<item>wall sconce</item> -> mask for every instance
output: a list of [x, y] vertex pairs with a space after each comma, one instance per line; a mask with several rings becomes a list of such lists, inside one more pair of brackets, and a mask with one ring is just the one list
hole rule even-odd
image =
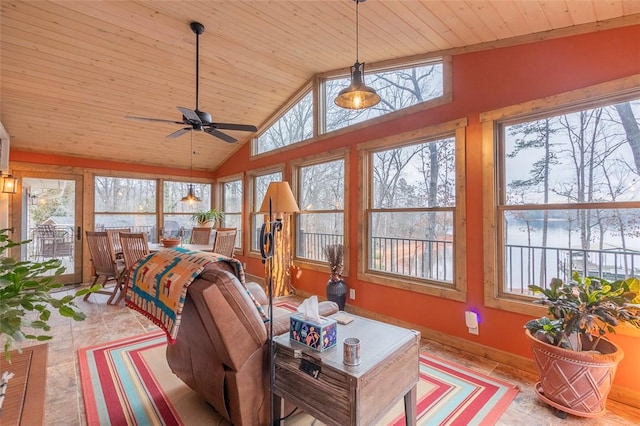
[[7, 175], [2, 177], [2, 193], [13, 194], [17, 193], [17, 178], [12, 176], [13, 175]]

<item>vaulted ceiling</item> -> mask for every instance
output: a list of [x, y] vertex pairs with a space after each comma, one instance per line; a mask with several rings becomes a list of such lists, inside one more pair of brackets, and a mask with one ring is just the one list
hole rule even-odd
[[[173, 140], [165, 136], [180, 128], [178, 124], [135, 121], [124, 118], [128, 115], [182, 120], [176, 105], [195, 109], [195, 36], [188, 24], [198, 20], [207, 28], [200, 38], [200, 109], [211, 113], [214, 121], [253, 124], [260, 127], [315, 74], [347, 69], [355, 60], [355, 4], [353, 0], [201, 1], [81, 1], [1, 0], [0, 43], [0, 120], [10, 135], [12, 147], [24, 151], [47, 152], [80, 157], [190, 168], [190, 141], [193, 134], [193, 165], [195, 169], [213, 170], [254, 134], [231, 131], [226, 132], [240, 140], [232, 145], [201, 132], [191, 132]], [[448, 53], [503, 46], [561, 35], [640, 23], [640, 0], [371, 0], [360, 4], [359, 60], [372, 64], [442, 51]]]

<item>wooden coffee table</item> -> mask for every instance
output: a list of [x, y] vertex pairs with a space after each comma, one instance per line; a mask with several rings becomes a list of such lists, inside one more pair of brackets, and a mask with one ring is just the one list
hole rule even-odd
[[[336, 346], [323, 352], [317, 352], [297, 342], [290, 341], [288, 333], [275, 337], [275, 403], [275, 419], [282, 418], [282, 399], [294, 404], [317, 419], [329, 425], [371, 425], [381, 418], [404, 396], [406, 425], [416, 425], [416, 386], [419, 379], [419, 332], [349, 314], [354, 320], [346, 325], [338, 324]], [[343, 363], [343, 340], [347, 337], [358, 337], [361, 343], [361, 363], [356, 366], [348, 366]], [[301, 363], [304, 367], [319, 368], [317, 378], [301, 369]]]

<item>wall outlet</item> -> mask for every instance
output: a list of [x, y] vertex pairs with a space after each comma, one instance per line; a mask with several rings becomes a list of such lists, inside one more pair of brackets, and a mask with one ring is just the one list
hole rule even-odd
[[477, 335], [479, 334], [478, 325], [478, 318], [477, 313], [470, 311], [465, 311], [465, 323], [468, 328], [468, 332], [471, 334]]
[[355, 300], [355, 289], [350, 289], [349, 292], [349, 297], [351, 300]]
[[245, 262], [241, 265], [243, 265], [243, 269], [246, 270], [247, 266], [247, 263]]

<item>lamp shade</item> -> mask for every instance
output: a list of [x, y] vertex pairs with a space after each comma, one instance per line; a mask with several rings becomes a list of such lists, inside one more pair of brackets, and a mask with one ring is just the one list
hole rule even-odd
[[2, 192], [5, 193], [11, 194], [15, 194], [17, 190], [17, 178], [10, 175], [2, 177]]
[[187, 195], [182, 198], [181, 201], [184, 202], [190, 203], [201, 202], [201, 199], [195, 195], [194, 191], [193, 184], [189, 184], [188, 187], [188, 191]]
[[299, 210], [298, 206], [288, 182], [284, 181], [285, 182], [272, 182], [270, 183], [259, 211], [261, 213], [269, 213], [269, 203], [271, 199], [272, 213], [289, 213], [298, 212]]
[[365, 85], [363, 77], [364, 64], [356, 62], [351, 70], [351, 84], [347, 87], [341, 90], [334, 101], [336, 105], [343, 108], [356, 110], [368, 108], [374, 106], [379, 103], [381, 99], [374, 89]]

